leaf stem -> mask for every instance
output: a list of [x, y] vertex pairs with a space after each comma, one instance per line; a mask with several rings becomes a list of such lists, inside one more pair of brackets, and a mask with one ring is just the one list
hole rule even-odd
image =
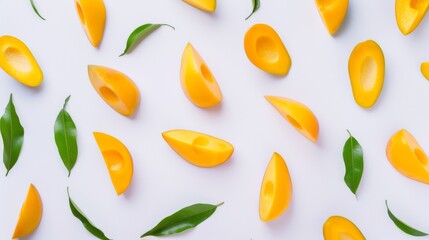
[[222, 206], [224, 203], [225, 202], [222, 202], [216, 205], [214, 206], [218, 207]]

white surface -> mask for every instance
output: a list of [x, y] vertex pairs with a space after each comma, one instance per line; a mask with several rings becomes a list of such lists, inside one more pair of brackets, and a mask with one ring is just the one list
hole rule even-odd
[[[412, 239], [398, 230], [387, 216], [383, 200], [388, 199], [393, 212], [409, 224], [424, 231], [429, 231], [427, 222], [429, 189], [426, 185], [407, 179], [394, 170], [385, 157], [385, 146], [390, 136], [401, 128], [407, 128], [420, 142], [425, 149], [429, 149], [428, 122], [429, 83], [419, 73], [420, 62], [428, 60], [429, 20], [425, 19], [414, 33], [404, 38], [398, 29], [394, 17], [394, 1], [376, 0], [351, 1], [347, 18], [337, 37], [329, 37], [313, 1], [263, 1], [260, 10], [248, 20], [244, 21], [251, 9], [251, 0], [231, 1], [219, 0], [216, 13], [212, 15], [199, 11], [178, 0], [139, 0], [120, 1], [106, 0], [107, 20], [103, 41], [99, 49], [94, 49], [87, 39], [80, 24], [72, 1], [35, 1], [40, 13], [48, 20], [42, 21], [33, 13], [29, 1], [0, 1], [0, 35], [13, 35], [24, 41], [35, 55], [45, 74], [45, 81], [39, 89], [28, 89], [0, 71], [0, 112], [6, 105], [9, 93], [13, 92], [16, 107], [26, 132], [23, 149], [18, 162], [6, 179], [4, 166], [0, 167], [0, 239], [10, 239], [29, 184], [34, 182], [43, 199], [44, 213], [40, 227], [29, 239], [94, 239], [72, 215], [67, 202], [66, 187], [70, 186], [71, 195], [88, 217], [111, 238], [124, 240], [135, 239], [164, 217], [185, 206], [198, 202], [225, 203], [211, 218], [195, 229], [170, 239], [254, 239], [322, 239], [322, 225], [330, 215], [342, 215], [353, 221], [369, 239]], [[347, 64], [350, 52], [357, 43], [369, 39], [375, 39], [383, 49], [386, 60], [385, 86], [376, 106], [370, 110], [361, 109], [353, 100], [348, 77]], [[229, 163], [213, 169], [203, 169], [192, 166], [175, 154], [162, 139], [161, 132], [177, 128], [189, 129], [207, 133], [227, 140], [235, 146], [235, 152]], [[248, 28], [258, 22], [268, 23], [277, 30], [289, 51], [293, 63], [289, 75], [284, 78], [273, 77], [254, 67], [244, 54], [243, 37]], [[210, 110], [199, 109], [187, 100], [180, 87], [179, 72], [182, 51], [189, 40], [206, 61], [222, 89], [224, 100], [221, 106]], [[139, 110], [134, 118], [128, 120], [108, 107], [95, 92], [89, 82], [86, 68], [88, 64], [104, 65], [123, 71], [139, 85], [142, 97]], [[293, 202], [287, 213], [273, 223], [261, 223], [258, 216], [258, 203], [260, 184], [266, 167], [274, 150], [282, 154], [290, 170], [294, 188]], [[131, 187], [123, 197], [116, 196], [100, 153], [92, 135], [92, 131], [102, 131], [117, 137], [127, 145], [134, 158], [135, 173]], [[286, 96], [303, 102], [313, 110], [320, 122], [320, 137], [317, 144], [313, 144], [294, 130], [264, 99], [264, 95]], [[69, 179], [57, 152], [53, 135], [53, 124], [64, 100], [70, 93], [72, 97], [67, 108], [77, 124], [79, 139], [79, 158]], [[342, 148], [348, 136], [345, 130], [349, 128], [364, 148], [365, 169], [356, 200], [343, 181], [344, 171]], [[161, 28], [145, 40], [129, 55], [119, 58], [129, 34], [135, 27], [148, 22], [173, 24], [177, 29]]]

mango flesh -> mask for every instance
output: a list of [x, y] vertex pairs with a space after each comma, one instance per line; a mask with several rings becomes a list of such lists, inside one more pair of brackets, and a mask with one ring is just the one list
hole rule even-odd
[[284, 160], [280, 154], [274, 153], [266, 170], [262, 183], [260, 192], [259, 213], [260, 219], [264, 222], [271, 221], [277, 218], [285, 212], [288, 208], [290, 204], [292, 197], [292, 184], [289, 172], [286, 164]]
[[421, 64], [421, 71], [423, 75], [426, 79], [427, 80], [429, 80], [429, 62], [425, 62]]
[[30, 87], [37, 87], [42, 83], [43, 79], [43, 74], [36, 60], [31, 52], [26, 45], [22, 41], [17, 38], [10, 36], [5, 35], [0, 37], [0, 67], [8, 74], [15, 79], [21, 83]]
[[426, 14], [428, 10], [429, 6], [429, 0], [396, 0], [395, 7], [395, 14], [398, 27], [403, 34], [407, 35], [414, 31], [420, 23]]
[[287, 50], [279, 36], [273, 28], [265, 24], [254, 24], [246, 33], [244, 39], [244, 46], [247, 57], [255, 66], [264, 71], [271, 74], [283, 76], [288, 74], [291, 66], [291, 59]]
[[185, 2], [194, 7], [204, 11], [211, 12], [215, 12], [216, 8], [216, 0], [182, 0]]
[[350, 56], [348, 67], [350, 80], [354, 98], [357, 104], [364, 108], [371, 108], [376, 102], [381, 93], [384, 84], [385, 68], [385, 63], [383, 51], [375, 41], [369, 40], [360, 43], [354, 48]]
[[415, 138], [406, 130], [402, 129], [393, 135], [390, 139], [387, 145], [386, 150], [386, 154], [388, 159], [394, 168], [399, 172], [405, 176], [414, 180], [429, 184], [429, 169], [428, 158], [424, 151], [419, 144]]
[[317, 119], [313, 112], [306, 106], [294, 100], [282, 97], [270, 96], [265, 96], [266, 100], [298, 131], [307, 138], [313, 142], [317, 141], [319, 133], [319, 124]]
[[22, 206], [17, 224], [15, 230], [13, 234], [12, 239], [22, 238], [29, 235], [35, 231], [39, 225], [42, 217], [43, 208], [41, 199], [38, 190], [31, 183], [28, 191], [27, 196]]
[[318, 8], [319, 13], [330, 35], [334, 35], [341, 25], [347, 13], [348, 5], [349, 4], [349, 0], [316, 0], [316, 4]]
[[209, 135], [197, 132], [185, 130], [173, 130], [162, 133], [164, 139], [174, 151], [187, 161], [192, 164], [199, 167], [209, 168], [217, 166], [226, 162], [233, 154], [234, 148], [231, 144], [225, 141]]
[[364, 240], [366, 239], [359, 229], [349, 220], [343, 217], [339, 216], [333, 216], [329, 218], [328, 218], [323, 227], [323, 230], [324, 240]]
[[90, 81], [94, 88], [103, 100], [111, 107], [116, 111], [121, 114], [125, 116], [130, 116], [134, 114], [139, 105], [140, 97], [140, 93], [138, 88], [134, 82], [130, 78], [124, 74], [114, 69], [106, 67], [93, 65], [88, 65], [88, 72]]
[[189, 42], [184, 50], [182, 57], [181, 66], [181, 85], [184, 92], [188, 99], [194, 104], [199, 107], [205, 108], [212, 107], [218, 104], [222, 101], [222, 94], [217, 82], [214, 77], [210, 70], [204, 61], [198, 53], [192, 46]]
[[106, 9], [103, 0], [75, 0], [75, 5], [77, 13], [78, 13], [81, 24], [89, 40], [94, 47], [98, 47], [102, 39], [104, 31], [106, 19]]

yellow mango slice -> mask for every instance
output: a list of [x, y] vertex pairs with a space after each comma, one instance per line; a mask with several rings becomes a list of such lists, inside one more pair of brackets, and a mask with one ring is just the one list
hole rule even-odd
[[89, 40], [94, 47], [98, 47], [102, 39], [104, 31], [106, 19], [106, 9], [103, 0], [75, 0], [75, 6], [79, 16], [80, 21], [85, 32]]
[[349, 4], [349, 0], [315, 0], [319, 11], [319, 13], [330, 35], [334, 35], [341, 25], [347, 13], [348, 5]]
[[28, 191], [27, 196], [22, 206], [17, 224], [15, 230], [13, 234], [12, 239], [22, 238], [29, 235], [35, 231], [39, 225], [42, 217], [43, 208], [41, 199], [38, 190], [31, 183]]
[[114, 69], [106, 67], [93, 65], [88, 65], [88, 72], [90, 81], [94, 88], [106, 103], [116, 111], [121, 114], [125, 116], [131, 116], [136, 110], [139, 104], [140, 98], [140, 93], [138, 88], [134, 82], [130, 78], [124, 74]]
[[20, 40], [12, 36], [5, 35], [0, 37], [0, 67], [8, 74], [15, 79], [21, 83], [30, 87], [37, 87], [42, 83], [43, 79], [43, 74], [36, 60], [31, 52], [27, 46]]
[[174, 151], [184, 159], [195, 166], [207, 168], [214, 167], [224, 163], [230, 158], [235, 148], [229, 143], [225, 141], [209, 135], [193, 131], [183, 130], [172, 130], [162, 133], [164, 139]]
[[429, 80], [429, 62], [425, 62], [421, 64], [421, 71], [424, 77], [428, 80]]
[[395, 169], [405, 176], [414, 180], [429, 184], [429, 165], [427, 156], [415, 138], [406, 130], [402, 129], [393, 135], [390, 139], [387, 145], [386, 150], [386, 154], [388, 159]]
[[273, 28], [268, 25], [264, 24], [254, 24], [246, 33], [244, 39], [244, 46], [246, 54], [249, 60], [257, 67], [266, 72], [277, 75], [287, 75], [290, 69], [291, 65], [291, 59], [287, 50], [282, 41], [277, 33]]
[[103, 156], [106, 166], [108, 169], [111, 180], [117, 194], [120, 195], [126, 191], [130, 184], [132, 179], [133, 173], [133, 162], [132, 157], [127, 148], [124, 144], [114, 137], [104, 133], [98, 132], [94, 132], [93, 134], [96, 141]]
[[287, 210], [292, 198], [292, 183], [288, 169], [286, 164], [284, 160], [280, 154], [274, 153], [267, 168], [263, 179], [261, 188], [260, 192], [259, 213], [260, 219], [265, 222], [273, 220], [281, 215]]
[[198, 106], [203, 108], [212, 107], [218, 104], [222, 101], [222, 94], [220, 89], [213, 75], [208, 67], [204, 61], [198, 53], [192, 46], [189, 42], [185, 48], [182, 56], [181, 67], [181, 85], [184, 92], [188, 99], [194, 104]]
[[375, 104], [381, 92], [384, 83], [385, 69], [385, 63], [383, 51], [375, 41], [368, 40], [358, 44], [353, 50], [350, 56], [348, 66], [349, 74], [354, 98], [357, 104], [364, 108], [370, 108]]
[[317, 119], [313, 112], [306, 106], [294, 100], [282, 97], [270, 96], [265, 96], [266, 100], [288, 121], [291, 125], [303, 135], [311, 141], [316, 142], [318, 138], [319, 132], [319, 124]]
[[204, 11], [211, 12], [215, 12], [216, 8], [216, 0], [182, 0], [185, 2], [194, 7]]
[[323, 230], [324, 240], [364, 240], [366, 239], [359, 229], [349, 220], [343, 217], [339, 216], [330, 216], [332, 217], [328, 218], [323, 227]]
[[428, 10], [429, 6], [429, 0], [396, 0], [395, 7], [395, 14], [398, 27], [403, 34], [407, 35], [414, 31], [420, 23], [426, 14]]

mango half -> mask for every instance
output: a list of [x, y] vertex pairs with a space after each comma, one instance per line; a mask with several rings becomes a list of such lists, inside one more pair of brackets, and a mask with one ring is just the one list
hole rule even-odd
[[349, 220], [343, 217], [339, 216], [330, 216], [332, 217], [328, 218], [323, 227], [323, 230], [324, 240], [364, 240], [366, 239], [359, 229], [356, 226], [356, 225]]
[[5, 35], [0, 37], [0, 67], [8, 74], [15, 79], [21, 83], [30, 87], [37, 87], [42, 83], [43, 79], [43, 74], [36, 60], [31, 52], [27, 46], [22, 41], [17, 38], [10, 36]]
[[12, 239], [22, 238], [29, 235], [35, 231], [39, 225], [42, 217], [43, 208], [41, 199], [38, 191], [32, 183], [28, 190], [27, 196], [22, 206], [17, 224], [15, 230], [13, 234]]
[[395, 12], [396, 20], [398, 27], [403, 34], [407, 35], [414, 31], [420, 23], [426, 14], [428, 10], [429, 6], [429, 0], [396, 0], [395, 7]]
[[182, 0], [185, 2], [194, 7], [204, 11], [211, 12], [215, 12], [216, 8], [216, 0]]
[[102, 39], [104, 31], [106, 19], [106, 9], [103, 0], [75, 0], [75, 5], [77, 13], [78, 13], [81, 24], [89, 40], [94, 47], [98, 47]]
[[429, 165], [427, 156], [415, 138], [406, 130], [402, 129], [393, 135], [390, 139], [387, 145], [386, 150], [386, 154], [388, 159], [392, 165], [397, 171], [411, 179], [425, 183], [429, 185]]
[[349, 0], [316, 0], [316, 4], [318, 8], [319, 12], [320, 15], [330, 35], [334, 35], [341, 25], [347, 13], [348, 6], [349, 2]]
[[427, 80], [429, 80], [429, 62], [425, 62], [421, 64], [421, 71], [423, 75], [426, 79]]

